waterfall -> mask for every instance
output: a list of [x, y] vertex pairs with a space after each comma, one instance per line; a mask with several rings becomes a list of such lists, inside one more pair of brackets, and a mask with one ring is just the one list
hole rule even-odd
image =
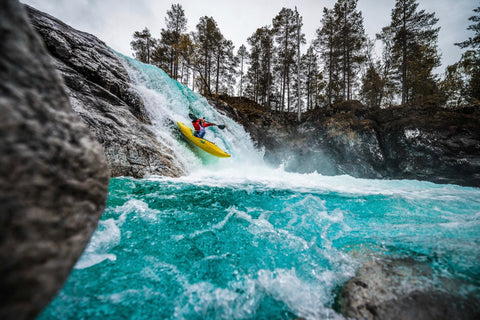
[[[145, 106], [152, 123], [152, 129], [160, 140], [166, 143], [174, 150], [176, 158], [191, 172], [207, 167], [218, 170], [223, 169], [263, 165], [263, 156], [262, 151], [256, 149], [250, 136], [243, 127], [211, 106], [203, 96], [194, 92], [184, 85], [170, 78], [165, 72], [158, 68], [119, 54], [133, 82], [133, 86], [143, 98]], [[223, 124], [227, 127], [222, 130], [216, 127], [207, 127], [206, 139], [214, 143], [233, 157], [226, 159], [217, 159], [186, 143], [176, 124], [177, 120], [193, 127], [188, 116], [190, 112], [199, 117], [205, 117], [208, 122]]]

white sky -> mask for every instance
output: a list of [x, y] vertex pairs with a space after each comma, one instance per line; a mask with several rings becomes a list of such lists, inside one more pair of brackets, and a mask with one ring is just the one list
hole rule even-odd
[[[271, 24], [272, 20], [283, 7], [297, 8], [304, 21], [303, 31], [306, 35], [308, 45], [314, 39], [321, 20], [324, 7], [332, 8], [336, 0], [175, 0], [171, 1], [159, 0], [21, 0], [21, 2], [28, 4], [57, 18], [75, 28], [95, 35], [116, 51], [131, 56], [132, 52], [129, 44], [135, 31], [148, 27], [155, 38], [160, 38], [160, 30], [165, 27], [166, 11], [170, 9], [172, 4], [181, 3], [188, 21], [188, 32], [193, 31], [201, 16], [210, 16], [214, 18], [225, 38], [233, 41], [236, 51], [241, 44], [246, 44], [246, 40], [260, 27]], [[472, 23], [467, 19], [474, 14], [473, 9], [480, 5], [479, 0], [417, 0], [419, 7], [429, 13], [434, 12], [439, 21], [440, 30], [438, 45], [442, 58], [442, 67], [438, 71], [442, 73], [445, 67], [459, 61], [462, 51], [452, 43], [467, 40], [473, 33], [465, 29]], [[358, 0], [358, 9], [362, 11], [365, 29], [370, 38], [374, 38], [381, 28], [389, 24], [395, 0]], [[301, 51], [307, 50], [305, 45]]]

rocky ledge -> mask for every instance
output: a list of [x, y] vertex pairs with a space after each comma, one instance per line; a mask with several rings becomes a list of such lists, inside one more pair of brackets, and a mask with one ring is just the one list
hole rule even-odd
[[422, 262], [409, 258], [392, 258], [388, 259], [375, 257], [371, 257], [358, 271], [355, 277], [349, 280], [337, 295], [335, 306], [337, 310], [349, 319], [355, 319], [374, 320], [378, 319], [401, 320], [446, 320], [455, 319], [472, 320], [480, 318], [480, 310], [478, 302], [478, 293], [472, 292], [472, 284], [465, 281], [443, 278], [441, 274], [435, 272], [431, 265], [427, 262]]
[[332, 108], [321, 108], [305, 113], [301, 122], [297, 122], [296, 115], [269, 111], [244, 98], [219, 97], [208, 100], [217, 108], [242, 124], [260, 146], [265, 148], [265, 159], [275, 164], [284, 163], [286, 170], [301, 172], [317, 172], [327, 175], [346, 174], [361, 178], [398, 179], [413, 179], [480, 187], [480, 110], [472, 108], [454, 110], [436, 107], [397, 106], [384, 109], [367, 107], [356, 101], [350, 101], [339, 104]]
[[40, 34], [49, 52], [54, 59], [55, 67], [63, 77], [68, 95], [74, 111], [78, 113], [103, 146], [109, 165], [112, 177], [119, 176], [129, 176], [140, 178], [150, 174], [155, 174], [167, 176], [178, 176], [184, 173], [184, 169], [175, 158], [173, 152], [169, 146], [157, 140], [155, 135], [147, 126], [150, 122], [141, 98], [131, 86], [128, 74], [117, 55], [104, 43], [92, 35], [74, 29], [55, 18], [31, 7], [25, 6], [34, 29]]

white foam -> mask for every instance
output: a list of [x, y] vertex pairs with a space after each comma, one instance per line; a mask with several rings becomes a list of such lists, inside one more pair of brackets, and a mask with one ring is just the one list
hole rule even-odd
[[[300, 279], [295, 269], [276, 269], [272, 271], [263, 269], [250, 276], [238, 276], [236, 280], [232, 280], [225, 288], [220, 288], [209, 282], [184, 283], [183, 295], [177, 300], [173, 319], [190, 319], [193, 315], [223, 319], [241, 319], [254, 317], [265, 297], [270, 297], [283, 303], [298, 316], [307, 319], [344, 319], [325, 305], [330, 305], [330, 291], [332, 287], [324, 287], [325, 282], [334, 283], [334, 281], [317, 282]], [[321, 275], [323, 277], [335, 277], [334, 273], [328, 272]]]
[[[282, 301], [297, 315], [306, 319], [344, 319], [337, 315], [331, 309], [323, 307], [330, 299], [330, 288], [320, 287], [317, 282], [316, 284], [309, 281], [301, 280], [298, 276], [295, 269], [277, 269], [273, 271], [265, 270], [258, 271], [258, 282], [265, 291], [276, 300]], [[328, 273], [324, 273], [323, 276], [334, 276]]]
[[232, 167], [202, 167], [192, 171], [189, 175], [178, 178], [173, 178], [154, 176], [150, 177], [151, 180], [168, 181], [176, 183], [184, 183], [212, 187], [230, 187], [245, 190], [261, 190], [262, 188], [280, 190], [290, 190], [296, 192], [329, 193], [334, 192], [349, 195], [376, 195], [397, 196], [412, 200], [427, 200], [454, 201], [458, 200], [467, 201], [476, 201], [480, 196], [480, 189], [459, 187], [455, 185], [440, 185], [428, 182], [412, 180], [379, 180], [355, 178], [347, 175], [337, 176], [324, 176], [315, 172], [306, 174], [287, 172], [281, 168], [272, 168], [265, 165], [251, 165], [236, 165]]
[[116, 261], [116, 257], [114, 254], [108, 253], [111, 249], [119, 244], [121, 239], [121, 234], [120, 230], [113, 219], [107, 219], [109, 220], [100, 221], [99, 226], [91, 238], [89, 243], [82, 256], [75, 266], [74, 269], [84, 269], [100, 263], [105, 260]]
[[119, 215], [117, 222], [120, 226], [126, 221], [128, 216], [132, 215], [136, 218], [140, 218], [149, 221], [154, 221], [158, 220], [162, 213], [158, 210], [149, 208], [149, 206], [145, 201], [134, 199], [132, 199], [127, 201], [124, 205], [117, 207], [113, 210]]

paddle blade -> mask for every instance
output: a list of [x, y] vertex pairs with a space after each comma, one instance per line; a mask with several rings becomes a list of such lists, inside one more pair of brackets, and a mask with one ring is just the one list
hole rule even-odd
[[225, 125], [217, 125], [218, 128], [223, 130], [225, 127]]
[[194, 114], [190, 113], [189, 112], [189, 116], [192, 121], [196, 121], [198, 119]]

